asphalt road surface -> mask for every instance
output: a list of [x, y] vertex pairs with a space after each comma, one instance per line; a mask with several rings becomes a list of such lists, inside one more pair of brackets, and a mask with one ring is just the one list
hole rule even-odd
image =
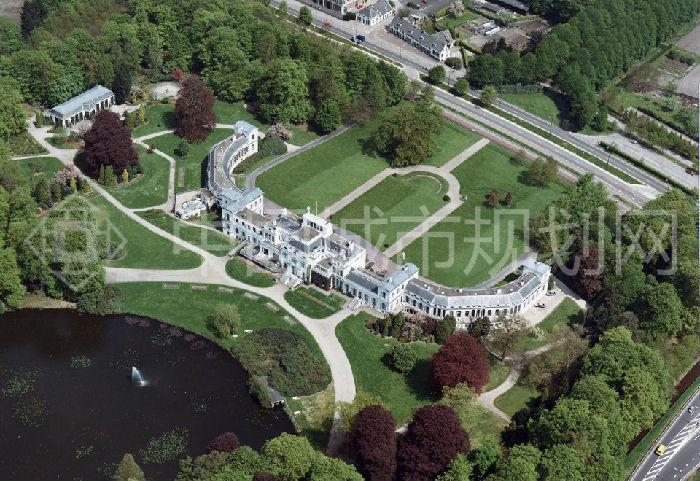
[[[681, 481], [697, 470], [700, 465], [700, 390], [698, 390], [682, 408], [680, 414], [668, 427], [652, 450], [634, 472], [629, 481]], [[667, 448], [663, 455], [659, 456], [653, 452], [659, 444], [664, 444]], [[688, 413], [688, 408], [693, 405], [697, 407], [693, 413]]]

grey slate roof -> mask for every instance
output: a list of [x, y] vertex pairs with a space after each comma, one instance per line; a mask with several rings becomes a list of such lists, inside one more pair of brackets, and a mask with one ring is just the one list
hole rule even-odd
[[374, 18], [385, 14], [393, 10], [393, 9], [387, 0], [380, 0], [372, 5], [370, 5], [357, 12], [357, 16], [361, 16], [370, 18]]
[[51, 109], [51, 111], [65, 118], [69, 118], [83, 110], [87, 111], [92, 110], [96, 104], [114, 95], [111, 90], [101, 85], [96, 85], [90, 89]]
[[409, 37], [426, 48], [435, 50], [439, 52], [451, 44], [453, 40], [450, 33], [446, 30], [438, 32], [432, 35], [417, 27], [399, 16], [395, 16], [390, 24], [390, 28], [401, 31], [404, 35]]

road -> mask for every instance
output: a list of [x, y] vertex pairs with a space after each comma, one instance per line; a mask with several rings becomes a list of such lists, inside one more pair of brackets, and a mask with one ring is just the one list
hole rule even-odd
[[[700, 465], [700, 390], [698, 390], [682, 408], [678, 416], [674, 419], [661, 436], [659, 440], [633, 473], [628, 481], [681, 481], [694, 472]], [[657, 456], [654, 452], [658, 444], [663, 444], [668, 447], [662, 456]], [[693, 414], [688, 412], [688, 407], [694, 405], [698, 407]]]

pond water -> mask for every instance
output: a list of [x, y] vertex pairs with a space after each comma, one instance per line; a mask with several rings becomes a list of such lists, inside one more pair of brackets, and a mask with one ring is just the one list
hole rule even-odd
[[[178, 458], [203, 454], [209, 441], [223, 432], [233, 431], [243, 443], [257, 449], [268, 439], [282, 432], [293, 432], [293, 426], [284, 412], [263, 410], [248, 393], [245, 370], [229, 353], [208, 340], [152, 320], [129, 316], [83, 316], [69, 310], [22, 310], [0, 315], [0, 471], [3, 479], [14, 481], [73, 480], [98, 481], [111, 479], [115, 467], [125, 452], [133, 453], [150, 481], [172, 481], [177, 473]], [[140, 370], [148, 384], [140, 388], [131, 381], [132, 365]]]

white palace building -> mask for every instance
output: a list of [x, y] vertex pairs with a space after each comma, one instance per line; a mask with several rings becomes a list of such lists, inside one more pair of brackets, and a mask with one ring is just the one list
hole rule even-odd
[[261, 134], [255, 126], [243, 121], [235, 123], [235, 134], [214, 146], [208, 157], [207, 186], [221, 209], [223, 232], [243, 242], [240, 254], [260, 266], [280, 274], [280, 281], [292, 288], [302, 282], [312, 284], [324, 290], [337, 290], [353, 298], [355, 307], [363, 305], [385, 314], [404, 310], [437, 318], [450, 314], [456, 318], [458, 327], [465, 328], [473, 319], [521, 312], [529, 308], [546, 292], [551, 272], [550, 267], [534, 260], [527, 260], [522, 267], [522, 274], [515, 280], [501, 287], [476, 289], [465, 288], [455, 289], [433, 284], [418, 277], [418, 269], [414, 264], [406, 263], [391, 272], [379, 271], [367, 263], [366, 249], [338, 233], [332, 223], [307, 211], [301, 217], [283, 209], [273, 215], [265, 212], [262, 190], [256, 187], [248, 190], [239, 190], [231, 179], [232, 171], [242, 160], [256, 152]]

